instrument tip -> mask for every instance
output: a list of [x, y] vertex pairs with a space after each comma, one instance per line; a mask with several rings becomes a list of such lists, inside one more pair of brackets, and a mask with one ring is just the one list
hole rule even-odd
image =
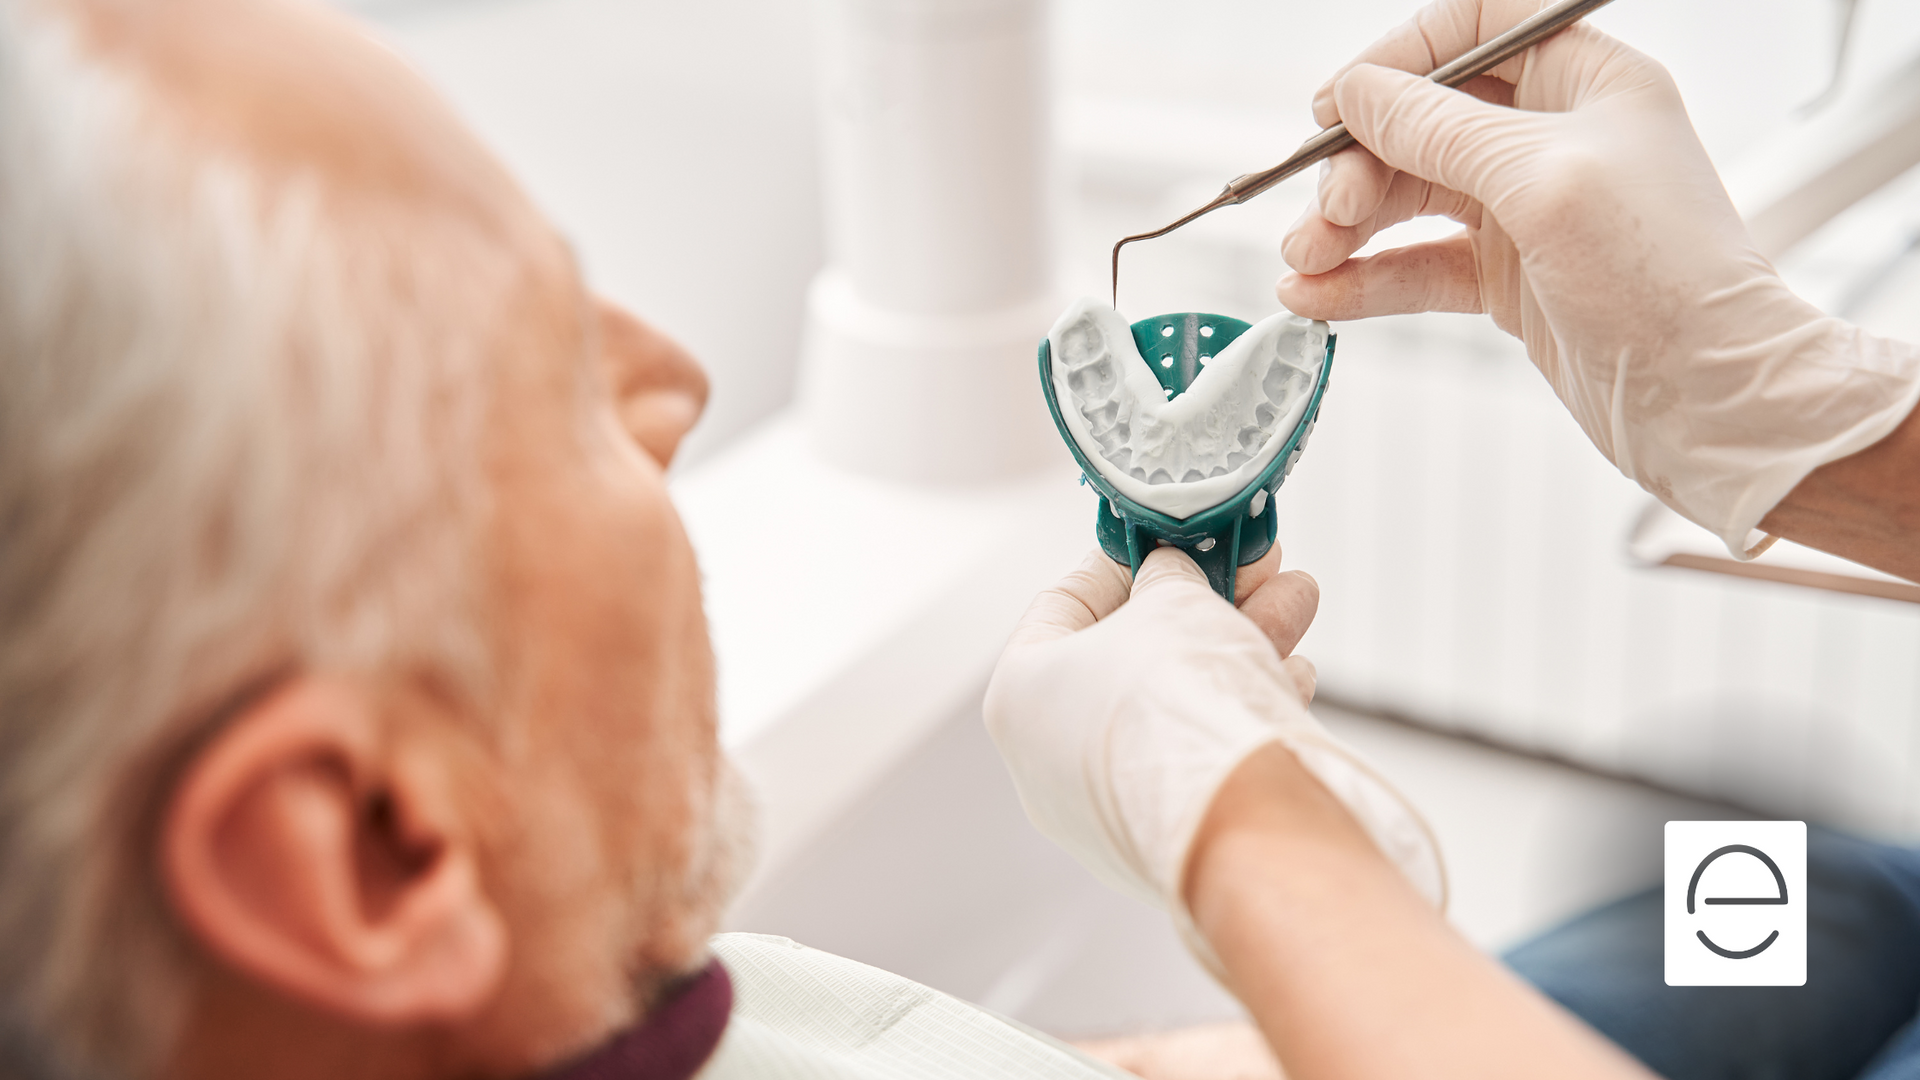
[[1113, 247], [1111, 265], [1113, 307], [1117, 308], [1118, 271], [1121, 249], [1129, 243], [1163, 236], [1222, 206], [1231, 205], [1240, 201], [1230, 184], [1218, 197], [1203, 206], [1162, 228], [1149, 232], [1122, 237]]

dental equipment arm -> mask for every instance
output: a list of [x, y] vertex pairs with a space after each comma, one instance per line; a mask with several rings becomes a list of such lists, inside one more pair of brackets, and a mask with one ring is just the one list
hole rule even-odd
[[1227, 982], [1267, 1036], [1290, 1080], [1538, 1080], [1651, 1080], [1639, 1064], [1462, 939], [1380, 854], [1344, 807], [1290, 755], [1269, 747], [1246, 759], [1219, 791], [1196, 840], [1184, 889], [1196, 925], [1224, 964]]
[[[1438, 59], [1460, 54], [1534, 11], [1535, 0], [1439, 0], [1364, 52], [1315, 97], [1315, 117], [1325, 125], [1341, 119], [1361, 145], [1330, 158], [1318, 201], [1289, 232], [1283, 251], [1295, 271], [1277, 284], [1281, 302], [1305, 316], [1336, 320], [1427, 310], [1483, 312], [1526, 344], [1529, 355], [1596, 446], [1624, 473], [1684, 516], [1718, 534], [1737, 557], [1756, 556], [1771, 540], [1754, 532], [1764, 522], [1795, 539], [1909, 578], [1920, 575], [1920, 469], [1910, 437], [1876, 448], [1902, 425], [1920, 398], [1920, 348], [1872, 335], [1824, 314], [1792, 293], [1754, 246], [1695, 134], [1672, 80], [1658, 64], [1586, 24], [1576, 25], [1458, 92], [1417, 77]], [[1448, 215], [1466, 228], [1451, 239], [1349, 258], [1381, 228], [1421, 215]], [[1871, 448], [1866, 461], [1832, 466]]]

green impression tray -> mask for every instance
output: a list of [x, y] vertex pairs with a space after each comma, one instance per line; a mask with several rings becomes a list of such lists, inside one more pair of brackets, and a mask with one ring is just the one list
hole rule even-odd
[[[1245, 485], [1221, 501], [1180, 518], [1143, 506], [1125, 493], [1091, 459], [1063, 415], [1056, 387], [1051, 342], [1043, 338], [1038, 349], [1039, 377], [1052, 419], [1083, 472], [1083, 482], [1091, 484], [1101, 496], [1095, 532], [1106, 554], [1137, 572], [1145, 556], [1157, 546], [1173, 545], [1187, 552], [1205, 572], [1214, 591], [1232, 601], [1238, 567], [1258, 560], [1271, 549], [1277, 534], [1277, 515], [1272, 508], [1273, 497], [1295, 466], [1313, 429], [1328, 385], [1336, 337], [1327, 333], [1324, 357], [1305, 409], [1272, 458]], [[1252, 328], [1249, 323], [1226, 316], [1201, 313], [1178, 313], [1151, 317], [1130, 324], [1133, 343], [1170, 401], [1188, 390], [1205, 369], [1205, 363]]]

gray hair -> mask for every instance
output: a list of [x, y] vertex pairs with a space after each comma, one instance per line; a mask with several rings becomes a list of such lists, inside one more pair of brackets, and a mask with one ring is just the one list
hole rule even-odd
[[236, 697], [274, 670], [438, 671], [475, 693], [487, 667], [473, 560], [486, 489], [475, 449], [484, 407], [485, 314], [498, 310], [515, 270], [471, 225], [376, 205], [342, 212], [312, 176], [264, 182], [243, 159], [185, 145], [132, 75], [90, 58], [65, 18], [30, 0], [0, 1], [0, 1049], [98, 1075], [140, 1075], [156, 1066], [191, 994], [194, 964], [168, 914], [153, 867], [153, 831], [172, 775]]

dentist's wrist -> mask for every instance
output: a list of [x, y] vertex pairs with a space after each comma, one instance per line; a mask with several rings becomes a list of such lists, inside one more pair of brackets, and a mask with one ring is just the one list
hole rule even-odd
[[1910, 580], [1920, 581], [1920, 409], [1910, 412], [1886, 437], [1858, 453], [1824, 464], [1805, 477], [1763, 517], [1759, 527], [1767, 533], [1840, 556]]
[[1535, 1080], [1542, 1076], [1580, 1080], [1651, 1080], [1650, 1074], [1476, 950], [1449, 927], [1438, 911], [1373, 844], [1356, 819], [1282, 747], [1270, 746], [1248, 758], [1222, 789], [1197, 840], [1184, 891], [1194, 923], [1219, 961], [1224, 980], [1256, 1020], [1290, 1076], [1386, 1080], [1414, 1075], [1442, 1080]]
[[1189, 849], [1181, 893], [1197, 929], [1218, 946], [1217, 932], [1234, 919], [1237, 908], [1250, 903], [1267, 909], [1320, 902], [1318, 894], [1354, 877], [1379, 877], [1418, 900], [1417, 894], [1381, 852], [1349, 810], [1280, 742], [1263, 747], [1243, 760], [1217, 792]]

